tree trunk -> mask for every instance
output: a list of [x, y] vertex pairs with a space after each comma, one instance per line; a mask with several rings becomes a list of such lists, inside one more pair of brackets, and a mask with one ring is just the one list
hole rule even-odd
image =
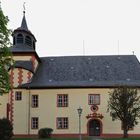
[[128, 138], [128, 132], [127, 128], [124, 128], [123, 134], [123, 138]]

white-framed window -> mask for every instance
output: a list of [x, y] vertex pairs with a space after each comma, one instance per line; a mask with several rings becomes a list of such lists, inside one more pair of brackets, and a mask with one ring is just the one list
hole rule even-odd
[[38, 96], [39, 95], [32, 95], [32, 106], [33, 108], [37, 108], [39, 103]]
[[68, 129], [68, 117], [58, 117], [57, 120], [57, 129]]
[[99, 105], [100, 103], [100, 94], [89, 94], [88, 97], [88, 104], [91, 105]]
[[68, 107], [68, 94], [58, 94], [57, 97], [57, 107]]
[[22, 100], [22, 92], [20, 91], [16, 91], [15, 94], [15, 100], [18, 101]]
[[39, 118], [37, 117], [32, 117], [31, 120], [31, 128], [34, 129], [38, 129], [39, 125]]

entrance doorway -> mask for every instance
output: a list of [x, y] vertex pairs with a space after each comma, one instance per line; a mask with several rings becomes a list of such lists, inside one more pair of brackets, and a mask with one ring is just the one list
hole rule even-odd
[[101, 130], [101, 124], [99, 120], [93, 119], [89, 121], [89, 126], [88, 124], [89, 129], [88, 127], [89, 131], [89, 136], [100, 136]]

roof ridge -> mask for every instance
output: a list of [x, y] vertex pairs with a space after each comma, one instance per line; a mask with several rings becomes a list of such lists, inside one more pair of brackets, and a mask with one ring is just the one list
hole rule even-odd
[[43, 56], [39, 58], [57, 58], [70, 57], [120, 57], [118, 56], [123, 57], [121, 56], [125, 57], [126, 56], [130, 56], [128, 57], [132, 56], [136, 57], [136, 55], [71, 55], [67, 56]]

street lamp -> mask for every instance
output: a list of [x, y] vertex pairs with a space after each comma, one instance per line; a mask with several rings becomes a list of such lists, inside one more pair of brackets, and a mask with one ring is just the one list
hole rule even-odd
[[81, 133], [81, 118], [82, 110], [84, 110], [80, 107], [76, 110], [78, 111], [79, 119], [79, 140], [82, 140]]

